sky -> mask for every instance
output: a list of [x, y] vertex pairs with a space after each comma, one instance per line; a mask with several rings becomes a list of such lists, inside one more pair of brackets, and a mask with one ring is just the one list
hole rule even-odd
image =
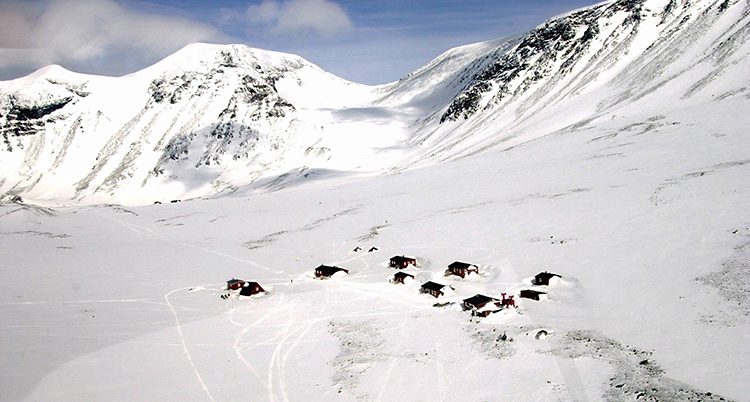
[[191, 42], [239, 43], [259, 48], [298, 54], [329, 72], [356, 82], [378, 84], [394, 81], [421, 67], [446, 50], [457, 46], [516, 35], [528, 31], [551, 17], [570, 10], [601, 2], [590, 0], [482, 0], [460, 1], [432, 0], [263, 0], [257, 1], [223, 0], [205, 1], [183, 0], [0, 0], [0, 80], [18, 78], [49, 64], [58, 64], [77, 72], [119, 76], [145, 68]]

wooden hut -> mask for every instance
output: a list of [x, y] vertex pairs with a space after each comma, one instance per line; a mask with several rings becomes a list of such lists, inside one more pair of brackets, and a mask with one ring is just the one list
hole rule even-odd
[[315, 278], [329, 278], [335, 274], [339, 272], [343, 272], [347, 274], [350, 272], [346, 269], [333, 266], [321, 265], [315, 269]]
[[439, 284], [431, 281], [429, 281], [423, 284], [422, 284], [420, 289], [420, 293], [424, 293], [429, 294], [436, 298], [437, 298], [445, 294], [444, 289], [446, 285]]
[[525, 289], [520, 291], [520, 297], [523, 298], [540, 301], [546, 294], [546, 292], [537, 291], [528, 289]]
[[472, 311], [472, 315], [485, 317], [492, 313], [502, 310], [503, 306], [500, 300], [484, 295], [478, 294], [467, 299], [464, 299], [462, 305], [464, 311]]
[[390, 259], [389, 263], [389, 267], [394, 268], [400, 269], [404, 269], [411, 265], [416, 266], [416, 259], [414, 258], [402, 256], [395, 256]]
[[239, 295], [244, 296], [250, 296], [261, 293], [265, 292], [265, 291], [258, 282], [246, 282], [240, 290]]
[[456, 275], [462, 278], [471, 273], [479, 273], [478, 267], [476, 265], [463, 262], [455, 261], [449, 265], [446, 271], [446, 275]]
[[236, 290], [241, 288], [245, 285], [245, 281], [238, 279], [231, 279], [227, 281], [227, 285], [226, 290]]
[[392, 279], [392, 283], [396, 284], [401, 283], [399, 284], [404, 284], [407, 279], [407, 278], [414, 279], [414, 275], [412, 275], [402, 271], [400, 271], [395, 273], [393, 278]]
[[562, 277], [559, 275], [545, 271], [536, 275], [534, 278], [533, 284], [535, 285], [544, 286], [548, 286], [549, 284], [550, 279], [554, 277]]

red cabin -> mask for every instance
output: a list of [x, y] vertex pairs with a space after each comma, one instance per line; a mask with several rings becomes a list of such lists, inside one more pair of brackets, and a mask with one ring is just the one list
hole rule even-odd
[[389, 267], [394, 268], [400, 269], [404, 269], [411, 265], [416, 266], [416, 259], [414, 258], [402, 256], [395, 256], [390, 259], [389, 263]]
[[456, 261], [449, 265], [446, 271], [446, 275], [454, 275], [462, 277], [460, 278], [465, 278], [465, 276], [471, 273], [479, 273], [477, 265]]
[[406, 279], [409, 278], [414, 279], [414, 275], [412, 275], [402, 271], [400, 271], [395, 273], [393, 279], [392, 278], [392, 283], [396, 284], [401, 283], [399, 284], [404, 284]]
[[468, 310], [472, 312], [472, 315], [477, 316], [485, 317], [495, 312], [502, 310], [503, 306], [498, 299], [479, 294], [478, 294], [470, 298], [463, 300], [462, 306], [464, 311]]
[[347, 274], [350, 272], [346, 269], [333, 266], [321, 265], [315, 269], [315, 278], [329, 278], [335, 274], [339, 272], [343, 272]]
[[437, 298], [445, 294], [446, 293], [442, 290], [447, 286], [440, 284], [430, 281], [429, 281], [420, 286], [420, 293], [424, 293], [429, 294], [434, 297]]
[[246, 282], [242, 280], [236, 279], [231, 279], [227, 281], [227, 285], [226, 290], [236, 290], [242, 288], [245, 284]]
[[537, 291], [528, 289], [524, 289], [526, 290], [521, 290], [519, 295], [521, 298], [525, 298], [533, 300], [539, 301], [546, 297], [546, 292]]
[[246, 282], [244, 286], [240, 289], [239, 295], [244, 296], [250, 296], [261, 293], [265, 292], [265, 291], [258, 282]]
[[534, 285], [543, 286], [548, 286], [550, 281], [553, 277], [561, 277], [560, 275], [552, 273], [546, 271], [540, 273], [535, 276], [533, 283]]

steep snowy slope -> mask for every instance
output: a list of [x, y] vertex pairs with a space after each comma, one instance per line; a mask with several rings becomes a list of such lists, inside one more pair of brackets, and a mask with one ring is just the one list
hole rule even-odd
[[614, 0], [554, 18], [529, 33], [512, 39], [487, 42], [451, 49], [426, 66], [395, 83], [373, 88], [341, 80], [296, 56], [238, 46], [193, 45], [140, 72], [120, 78], [85, 76], [51, 66], [23, 79], [0, 83], [0, 130], [5, 144], [0, 151], [0, 194], [17, 195], [40, 202], [75, 203], [116, 202], [139, 205], [159, 200], [208, 196], [250, 184], [276, 189], [307, 178], [343, 173], [379, 173], [429, 165], [475, 154], [494, 147], [508, 148], [541, 137], [648, 110], [658, 115], [735, 96], [746, 97], [750, 86], [750, 4], [745, 1], [713, 0]]
[[361, 153], [382, 142], [383, 138], [357, 136], [356, 140], [340, 139], [352, 126], [341, 123], [327, 110], [366, 103], [373, 96], [369, 88], [339, 79], [295, 56], [235, 46], [192, 45], [145, 70], [120, 78], [86, 76], [68, 72], [59, 67], [44, 69], [27, 78], [4, 83], [2, 87], [2, 168], [7, 174], [0, 185], [2, 192], [53, 200], [119, 200], [123, 202], [149, 202], [163, 194], [178, 196], [196, 196], [216, 193], [272, 173], [281, 174], [287, 169], [302, 169], [309, 164], [325, 164], [330, 168], [351, 168], [351, 162], [345, 152], [335, 152], [337, 144], [346, 143], [346, 150]]
[[440, 118], [444, 124], [421, 134], [418, 139], [430, 147], [424, 154], [444, 159], [475, 153], [492, 146], [510, 147], [571, 126], [581, 126], [617, 115], [627, 115], [642, 110], [667, 111], [709, 103], [728, 96], [741, 95], [747, 97], [750, 78], [750, 6], [747, 1], [726, 1], [630, 0], [608, 2], [553, 19], [529, 33], [512, 48], [475, 73], [471, 80], [451, 102]]

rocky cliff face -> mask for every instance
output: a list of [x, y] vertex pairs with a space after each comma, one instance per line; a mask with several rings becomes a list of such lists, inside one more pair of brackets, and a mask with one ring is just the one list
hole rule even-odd
[[568, 128], [589, 124], [597, 119], [619, 113], [632, 113], [638, 109], [667, 109], [705, 102], [739, 93], [745, 93], [750, 81], [748, 34], [750, 23], [750, 5], [745, 1], [710, 0], [702, 1], [678, 0], [619, 0], [601, 4], [552, 19], [527, 34], [511, 40], [512, 46], [487, 54], [484, 65], [463, 72], [464, 85], [448, 103], [439, 118], [440, 125], [420, 134], [420, 142], [430, 145], [424, 154], [431, 158], [446, 159], [472, 154], [497, 146], [511, 146]]
[[297, 134], [295, 123], [297, 109], [276, 87], [279, 80], [291, 81], [295, 86], [300, 81], [298, 74], [315, 77], [333, 87], [346, 84], [298, 57], [256, 50], [241, 46], [193, 45], [150, 68], [130, 76], [115, 78], [78, 75], [56, 66], [0, 90], [0, 124], [3, 142], [4, 162], [11, 165], [20, 177], [7, 177], [2, 184], [4, 192], [22, 194], [44, 187], [56, 187], [54, 182], [67, 183], [53, 190], [64, 192], [63, 198], [79, 199], [94, 194], [115, 195], [124, 185], [132, 190], [146, 188], [152, 183], [162, 185], [170, 181], [193, 182], [192, 173], [201, 172], [201, 184], [213, 187], [201, 192], [209, 193], [233, 187], [222, 170], [241, 169], [247, 177], [244, 182], [257, 178], [271, 165], [278, 164], [290, 150], [290, 143]]

